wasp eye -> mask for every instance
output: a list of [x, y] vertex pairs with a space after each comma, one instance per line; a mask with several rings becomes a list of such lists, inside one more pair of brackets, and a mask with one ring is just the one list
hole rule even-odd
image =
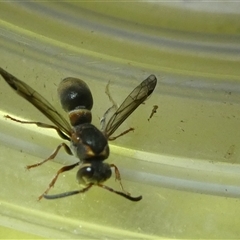
[[90, 166], [85, 166], [87, 167], [83, 167], [78, 170], [77, 175], [77, 179], [79, 183], [79, 184], [83, 184], [86, 185], [87, 183], [91, 182], [91, 178], [93, 177], [94, 173], [94, 168], [93, 168]]
[[86, 167], [84, 170], [84, 171], [83, 175], [88, 178], [92, 177], [94, 173], [94, 171], [92, 167]]

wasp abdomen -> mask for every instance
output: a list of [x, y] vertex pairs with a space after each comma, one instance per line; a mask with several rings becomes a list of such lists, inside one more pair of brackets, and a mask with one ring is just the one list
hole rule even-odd
[[78, 109], [84, 109], [91, 110], [93, 105], [93, 100], [91, 92], [88, 86], [85, 82], [81, 80], [76, 78], [69, 77], [64, 79], [63, 79], [58, 88], [58, 92], [62, 107], [67, 112]]
[[91, 111], [90, 111], [86, 109], [75, 109], [77, 110], [70, 111], [68, 115], [69, 115], [69, 119], [72, 126], [75, 127], [78, 125], [80, 125], [86, 123], [91, 123], [92, 119], [92, 116]]

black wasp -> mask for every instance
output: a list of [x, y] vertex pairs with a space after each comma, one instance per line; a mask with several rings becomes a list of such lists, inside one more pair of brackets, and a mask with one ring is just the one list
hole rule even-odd
[[[49, 157], [41, 162], [26, 167], [28, 169], [39, 166], [48, 161], [54, 159], [62, 146], [68, 154], [73, 155], [73, 152], [79, 160], [75, 163], [71, 165], [62, 167], [57, 173], [43, 194], [39, 196], [39, 200], [43, 197], [47, 199], [55, 199], [85, 192], [94, 185], [98, 186], [122, 196], [132, 201], [138, 201], [142, 199], [142, 196], [134, 197], [124, 190], [121, 182], [120, 173], [117, 167], [113, 164], [106, 163], [103, 161], [109, 157], [109, 151], [108, 140], [113, 140], [117, 137], [110, 137], [131, 113], [151, 95], [155, 88], [157, 81], [155, 76], [151, 75], [132, 91], [112, 116], [106, 124], [105, 121], [105, 116], [102, 122], [102, 129], [101, 131], [90, 123], [92, 119], [91, 111], [93, 104], [93, 99], [90, 90], [85, 82], [76, 78], [65, 78], [60, 84], [58, 88], [58, 92], [62, 107], [69, 115], [70, 125], [56, 110], [47, 100], [25, 83], [21, 81], [0, 67], [0, 73], [5, 80], [13, 90], [32, 104], [48, 118], [55, 125], [51, 125], [39, 122], [29, 122], [23, 121], [13, 118], [8, 115], [4, 117], [25, 124], [35, 124], [40, 127], [55, 129], [62, 139], [70, 141], [70, 148], [66, 143], [61, 143]], [[46, 195], [54, 185], [59, 175], [64, 172], [74, 168], [78, 165], [77, 179], [79, 183], [84, 186], [82, 189], [63, 193], [55, 195]], [[115, 178], [119, 181], [122, 191], [117, 191], [103, 184], [106, 180], [110, 178], [112, 173], [111, 168], [115, 170]], [[120, 135], [124, 134], [132, 129], [132, 128]]]

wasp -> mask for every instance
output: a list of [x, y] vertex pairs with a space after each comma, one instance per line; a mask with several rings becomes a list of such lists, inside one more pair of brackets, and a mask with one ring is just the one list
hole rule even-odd
[[[103, 162], [109, 157], [110, 151], [108, 141], [116, 139], [118, 137], [112, 137], [112, 135], [134, 110], [148, 98], [154, 90], [157, 83], [157, 79], [153, 74], [147, 78], [131, 92], [119, 107], [113, 106], [117, 109], [106, 123], [104, 118], [102, 121], [102, 129], [100, 130], [91, 123], [92, 119], [91, 110], [93, 106], [93, 98], [90, 90], [87, 84], [83, 81], [77, 78], [69, 77], [62, 80], [58, 87], [58, 94], [63, 110], [68, 113], [69, 118], [69, 122], [42, 96], [28, 85], [0, 67], [0, 73], [10, 87], [19, 95], [31, 103], [51, 121], [53, 125], [39, 122], [23, 121], [11, 117], [7, 115], [4, 117], [23, 124], [35, 124], [39, 127], [44, 128], [54, 129], [61, 138], [70, 142], [70, 147], [65, 142], [61, 143], [48, 158], [38, 163], [25, 167], [29, 169], [39, 166], [46, 162], [55, 158], [61, 148], [64, 148], [67, 153], [71, 155], [75, 155], [78, 159], [76, 163], [60, 168], [46, 190], [39, 196], [38, 200], [43, 198], [48, 199], [55, 199], [69, 196], [86, 192], [93, 186], [97, 186], [119, 195], [133, 201], [138, 201], [142, 199], [142, 196], [134, 197], [129, 194], [122, 186], [120, 173], [116, 165]], [[78, 166], [79, 168], [76, 176], [78, 181], [83, 187], [79, 190], [66, 192], [54, 195], [49, 195], [48, 192], [54, 185], [59, 175]], [[120, 183], [121, 191], [117, 191], [105, 185], [104, 182], [112, 176], [112, 169], [114, 169], [116, 180]], [[120, 136], [134, 129], [130, 129], [119, 135]]]

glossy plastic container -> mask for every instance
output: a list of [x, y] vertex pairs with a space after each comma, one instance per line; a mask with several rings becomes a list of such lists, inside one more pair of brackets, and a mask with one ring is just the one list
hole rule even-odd
[[[0, 66], [30, 85], [38, 91], [56, 107], [63, 115], [56, 93], [57, 86], [61, 79], [71, 76], [80, 78], [88, 83], [94, 97], [93, 122], [98, 127], [101, 116], [111, 104], [104, 92], [106, 84], [111, 80], [111, 92], [118, 105], [144, 79], [152, 73], [158, 77], [158, 85], [151, 98], [127, 119], [118, 132], [122, 131], [129, 127], [134, 127], [135, 131], [110, 143], [111, 153], [108, 161], [116, 164], [121, 172], [124, 187], [134, 196], [143, 195], [142, 201], [135, 203], [99, 188], [95, 187], [85, 194], [53, 201], [43, 200], [38, 203], [37, 198], [46, 188], [57, 170], [65, 164], [73, 163], [77, 160], [61, 151], [54, 162], [49, 162], [30, 171], [25, 171], [24, 167], [47, 157], [62, 141], [54, 131], [38, 128], [34, 126], [17, 124], [4, 118], [6, 114], [22, 119], [49, 122], [46, 118], [28, 103], [15, 94], [0, 78], [0, 160], [1, 164], [0, 177], [1, 186], [0, 197], [0, 238], [48, 238], [121, 239], [140, 238], [144, 239], [171, 238], [238, 238], [240, 234], [239, 226], [240, 204], [240, 150], [239, 146], [240, 138], [240, 39], [239, 34], [240, 24], [240, 3], [187, 3], [183, 0], [178, 3], [128, 2], [113, 2], [29, 2], [1, 3], [0, 14]], [[50, 193], [59, 193], [80, 188], [75, 179], [76, 169], [62, 175]], [[112, 177], [106, 184], [118, 190], [118, 185]], [[158, 105], [157, 113], [148, 121], [153, 105]]]

